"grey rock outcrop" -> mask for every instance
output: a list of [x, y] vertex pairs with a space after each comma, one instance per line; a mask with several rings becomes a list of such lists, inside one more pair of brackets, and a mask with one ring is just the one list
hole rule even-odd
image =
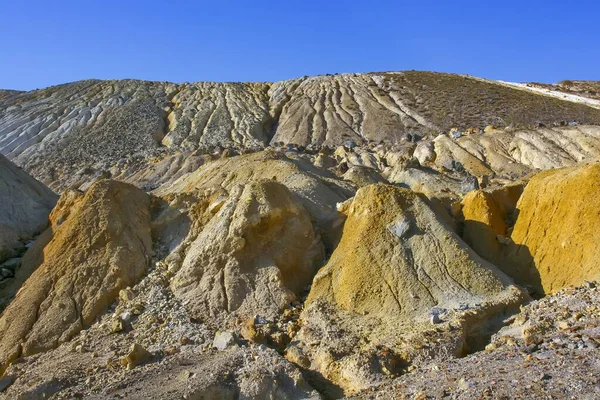
[[31, 240], [33, 236], [42, 232], [48, 224], [48, 215], [56, 203], [58, 196], [38, 181], [16, 166], [0, 154], [0, 264], [5, 260], [16, 255], [17, 250], [24, 247], [23, 239]]

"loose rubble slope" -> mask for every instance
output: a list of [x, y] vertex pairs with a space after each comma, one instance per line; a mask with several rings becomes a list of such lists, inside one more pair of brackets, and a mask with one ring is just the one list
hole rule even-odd
[[368, 399], [463, 399], [467, 398], [502, 399], [597, 399], [600, 395], [600, 367], [598, 360], [600, 353], [600, 296], [595, 282], [581, 287], [563, 289], [543, 299], [530, 303], [517, 314], [507, 321], [509, 325], [496, 334], [485, 350], [460, 359], [424, 365], [384, 386], [375, 386], [353, 398]]

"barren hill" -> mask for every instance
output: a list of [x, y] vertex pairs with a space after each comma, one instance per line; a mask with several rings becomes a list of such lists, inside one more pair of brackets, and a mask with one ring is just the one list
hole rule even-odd
[[63, 191], [65, 182], [53, 183], [63, 175], [71, 176], [91, 170], [100, 172], [181, 151], [210, 151], [216, 148], [259, 149], [271, 144], [289, 143], [306, 146], [339, 145], [349, 140], [362, 144], [369, 141], [395, 143], [408, 139], [447, 132], [451, 129], [481, 129], [487, 126], [522, 128], [538, 124], [555, 125], [570, 122], [581, 124], [600, 124], [600, 110], [582, 104], [541, 95], [489, 81], [453, 74], [408, 71], [396, 73], [347, 74], [307, 77], [272, 83], [215, 83], [205, 82], [178, 84], [132, 80], [110, 81], [86, 80], [28, 92], [2, 91], [0, 95], [0, 152], [55, 189]]
[[[598, 182], [600, 171], [600, 108], [589, 92], [551, 90], [460, 75], [409, 71], [405, 72], [313, 76], [272, 83], [184, 83], [88, 80], [27, 92], [0, 90], [0, 308], [0, 399], [49, 398], [331, 399], [355, 395], [359, 397], [469, 398], [489, 395], [493, 398], [581, 398], [598, 390], [595, 357], [600, 344], [598, 233]], [[584, 385], [568, 385], [571, 375], [586, 380]]]

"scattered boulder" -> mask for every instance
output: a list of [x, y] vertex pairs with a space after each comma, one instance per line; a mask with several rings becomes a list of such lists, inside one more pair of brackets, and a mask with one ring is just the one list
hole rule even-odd
[[0, 372], [4, 371], [8, 364], [20, 356], [30, 355], [51, 349], [68, 340], [82, 329], [90, 326], [101, 312], [105, 310], [116, 297], [121, 289], [132, 285], [145, 273], [151, 250], [150, 221], [150, 200], [148, 195], [131, 185], [107, 180], [96, 182], [84, 195], [70, 192], [64, 194], [52, 214], [49, 239], [46, 246], [30, 249], [35, 253], [23, 258], [24, 269], [35, 269], [25, 263], [39, 265], [20, 290], [19, 294], [6, 309], [0, 318]]
[[152, 358], [152, 354], [139, 344], [135, 342], [132, 346], [130, 351], [127, 355], [122, 361], [122, 364], [129, 370], [148, 362]]
[[314, 163], [315, 166], [321, 168], [327, 169], [335, 167], [337, 165], [337, 161], [332, 157], [327, 154], [319, 153], [316, 157]]
[[227, 350], [226, 349], [237, 345], [237, 338], [234, 332], [228, 331], [222, 332], [218, 331], [215, 335], [212, 346], [221, 351]]
[[417, 145], [414, 151], [413, 156], [417, 158], [417, 159], [421, 165], [426, 165], [435, 161], [436, 155], [434, 148], [434, 142], [421, 142], [417, 144]]

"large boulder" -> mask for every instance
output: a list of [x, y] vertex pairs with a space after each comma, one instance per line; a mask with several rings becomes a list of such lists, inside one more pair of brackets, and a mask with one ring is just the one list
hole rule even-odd
[[44, 230], [48, 224], [48, 215], [56, 203], [58, 196], [38, 181], [30, 176], [0, 154], [0, 204], [3, 204], [0, 208], [0, 264], [6, 259], [17, 254], [18, 249], [25, 246], [22, 242], [24, 237], [30, 238]]
[[509, 229], [513, 222], [513, 215], [518, 200], [523, 190], [523, 184], [515, 184], [491, 191], [477, 190], [469, 192], [462, 201], [461, 217], [463, 224], [462, 238], [483, 258], [501, 267]]
[[132, 285], [145, 273], [152, 249], [150, 229], [150, 197], [132, 185], [105, 180], [96, 183], [84, 194], [70, 191], [64, 194], [52, 214], [47, 245], [32, 248], [26, 257], [34, 266], [23, 266], [25, 270], [35, 270], [0, 317], [0, 373], [16, 358], [49, 350], [66, 341], [81, 330], [90, 326], [99, 314], [107, 308], [118, 295], [119, 290]]
[[223, 191], [212, 202], [206, 202], [205, 214], [196, 213], [195, 218], [204, 222], [194, 224], [182, 245], [174, 251], [182, 256], [180, 265], [175, 261], [172, 267], [176, 272], [171, 286], [176, 296], [182, 299], [194, 315], [222, 326], [236, 318], [248, 318], [257, 314], [272, 319], [309, 285], [324, 256], [323, 246], [319, 236], [315, 233], [308, 213], [304, 207], [285, 186], [277, 182], [265, 180], [232, 187], [229, 192]]
[[403, 343], [412, 334], [425, 332], [435, 323], [454, 318], [459, 321], [439, 351], [440, 355], [457, 356], [468, 350], [470, 332], [485, 321], [520, 304], [525, 295], [512, 284], [511, 280], [494, 266], [477, 256], [431, 209], [424, 198], [412, 191], [388, 185], [378, 184], [359, 189], [354, 199], [340, 206], [348, 215], [341, 241], [329, 261], [316, 275], [302, 315], [304, 325], [288, 349], [288, 358], [321, 374], [348, 392], [357, 391], [369, 385], [377, 374], [394, 372], [403, 362], [409, 362]]
[[515, 272], [521, 280], [532, 285], [540, 293], [550, 293], [555, 292], [566, 286], [582, 284], [585, 280], [595, 280], [600, 278], [600, 260], [598, 256], [600, 209], [600, 163], [595, 162], [578, 166], [542, 172], [534, 176], [526, 187], [517, 205], [519, 214], [511, 237], [514, 243], [508, 251], [506, 263], [514, 265]]

